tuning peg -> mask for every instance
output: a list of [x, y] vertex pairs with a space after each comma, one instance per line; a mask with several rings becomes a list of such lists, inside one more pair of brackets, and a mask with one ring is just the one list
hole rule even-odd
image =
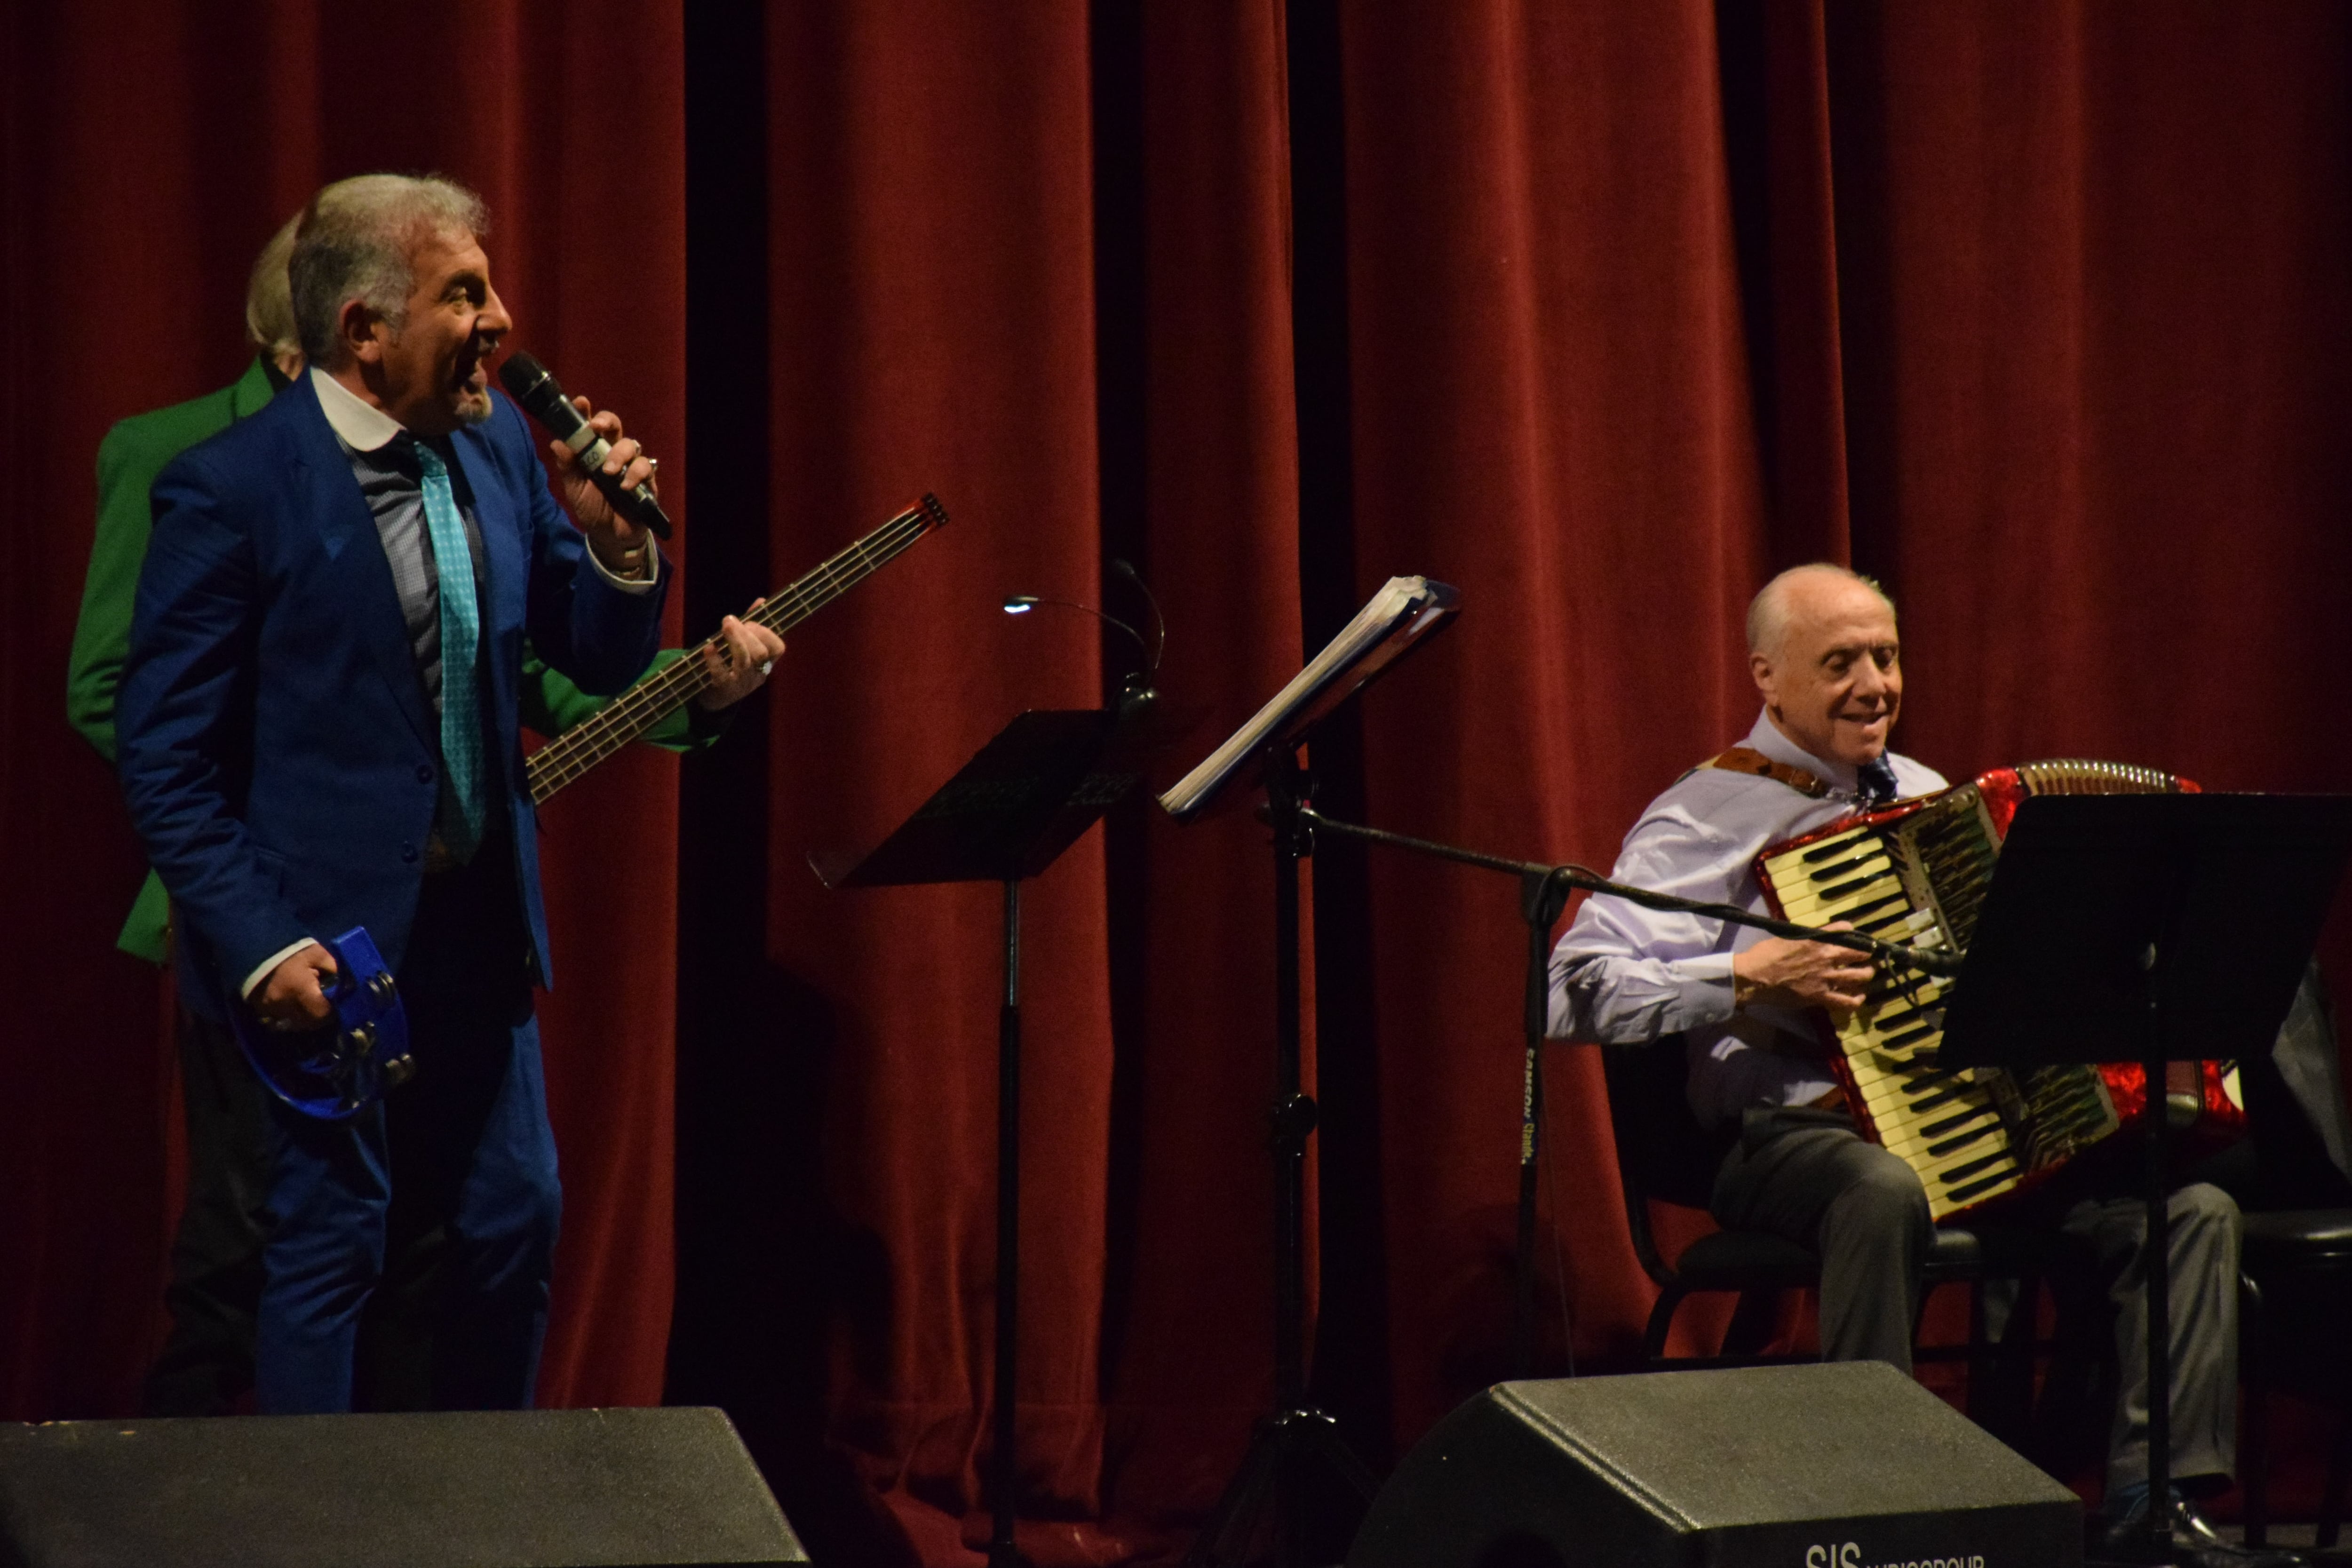
[[387, 1059], [383, 1065], [382, 1071], [387, 1088], [398, 1088], [411, 1078], [414, 1072], [413, 1058], [406, 1054]]

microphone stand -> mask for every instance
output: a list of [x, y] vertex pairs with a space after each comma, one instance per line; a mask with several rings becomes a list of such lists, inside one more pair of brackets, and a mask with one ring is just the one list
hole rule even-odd
[[1570, 897], [1578, 890], [1606, 894], [1656, 910], [1696, 914], [1786, 937], [1832, 944], [1868, 953], [1879, 962], [1936, 974], [1957, 973], [1961, 960], [1956, 954], [1890, 942], [1853, 931], [1828, 931], [1764, 916], [1734, 905], [1694, 900], [1610, 880], [1581, 866], [1515, 860], [1328, 817], [1302, 800], [1287, 807], [1301, 840], [1293, 854], [1308, 854], [1314, 831], [1325, 832], [1513, 876], [1519, 881], [1521, 915], [1529, 930], [1523, 1012], [1524, 1048], [1519, 1146], [1518, 1206], [1511, 1359], [1517, 1378], [1532, 1374], [1535, 1232], [1541, 1125], [1540, 1048], [1549, 1033], [1550, 935]]

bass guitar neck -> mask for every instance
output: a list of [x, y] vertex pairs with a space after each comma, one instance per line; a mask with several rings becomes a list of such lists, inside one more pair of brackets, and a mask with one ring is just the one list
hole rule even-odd
[[[683, 657], [650, 673], [589, 718], [543, 745], [526, 761], [527, 780], [534, 805], [541, 805], [709, 688], [701, 650], [720, 644], [716, 633]], [[946, 524], [949, 517], [936, 497], [927, 492], [916, 502], [774, 595], [741, 617], [784, 634], [850, 590], [925, 535]]]

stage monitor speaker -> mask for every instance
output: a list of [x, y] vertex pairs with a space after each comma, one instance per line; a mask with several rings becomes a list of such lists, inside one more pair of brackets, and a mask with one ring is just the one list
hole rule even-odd
[[1348, 1557], [1349, 1568], [2077, 1568], [2084, 1553], [2081, 1506], [2074, 1495], [1906, 1376], [1881, 1363], [1651, 1373], [1500, 1384], [1457, 1407], [1411, 1451], [1372, 1505]]
[[596, 1410], [220, 1417], [0, 1426], [0, 1563], [20, 1568], [614, 1568], [623, 1565], [785, 1564], [809, 1561], [723, 1412], [704, 1408], [615, 1408]]

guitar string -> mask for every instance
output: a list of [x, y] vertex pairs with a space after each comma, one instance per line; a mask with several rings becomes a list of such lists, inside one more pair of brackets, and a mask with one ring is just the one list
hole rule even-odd
[[[564, 775], [554, 781], [554, 787], [569, 782], [681, 703], [700, 694], [710, 683], [700, 658], [700, 647], [720, 643], [716, 634], [688, 655], [635, 688], [534, 755], [535, 773], [541, 767]], [[744, 618], [779, 630], [790, 628], [900, 552], [926, 530], [918, 528], [900, 539], [906, 522], [928, 521], [907, 512], [825, 562]], [[536, 757], [553, 753], [548, 763], [539, 764]]]
[[[757, 612], [748, 613], [743, 618], [781, 630], [789, 629], [888, 561], [913, 541], [880, 538], [890, 524], [872, 537], [851, 547], [779, 594]], [[659, 705], [656, 717], [676, 705], [674, 698], [695, 695], [709, 682], [706, 675], [698, 685], [695, 676], [701, 674], [698, 659], [693, 670], [677, 673], [687, 661], [679, 660], [655, 679], [634, 687], [625, 706], [620, 699], [602, 711], [610, 714], [616, 706], [622, 710], [600, 725], [599, 729], [617, 729], [635, 710]], [[705, 645], [715, 645], [721, 639], [714, 635]]]
[[[541, 750], [547, 762], [535, 762], [535, 771], [554, 775], [555, 787], [570, 781], [676, 707], [699, 694], [710, 683], [698, 647], [655, 677], [640, 683], [584, 723]], [[836, 556], [744, 618], [771, 626], [793, 626], [894, 554], [895, 538], [863, 542]], [[715, 635], [700, 646], [714, 646], [721, 640]]]
[[[719, 645], [723, 637], [717, 633], [656, 674], [643, 680], [576, 727], [541, 747], [526, 765], [534, 805], [540, 804], [681, 704], [701, 694], [711, 683], [700, 657], [701, 648]], [[904, 551], [936, 524], [928, 509], [919, 506], [899, 515], [825, 562], [741, 618], [778, 630], [788, 630]]]

